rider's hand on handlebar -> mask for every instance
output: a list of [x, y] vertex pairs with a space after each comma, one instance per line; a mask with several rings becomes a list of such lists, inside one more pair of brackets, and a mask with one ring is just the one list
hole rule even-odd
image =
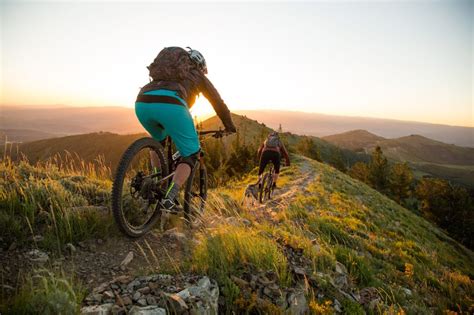
[[217, 138], [221, 138], [225, 136], [227, 134], [225, 130], [220, 130], [216, 132], [211, 136], [213, 137], [217, 139]]
[[235, 128], [232, 130], [226, 129], [223, 131], [225, 135], [226, 134], [232, 134], [237, 132]]
[[225, 127], [225, 131], [223, 132], [231, 134], [232, 133], [236, 133], [237, 131], [236, 127], [232, 124], [231, 126], [227, 126]]

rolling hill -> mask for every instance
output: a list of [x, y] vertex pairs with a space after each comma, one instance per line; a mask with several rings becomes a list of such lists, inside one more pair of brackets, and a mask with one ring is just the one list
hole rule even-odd
[[408, 136], [394, 139], [387, 139], [378, 143], [385, 151], [388, 156], [394, 159], [403, 160], [419, 163], [430, 163], [451, 165], [474, 165], [474, 148], [467, 148], [441, 142], [417, 135]]
[[[277, 128], [273, 129], [258, 121], [244, 115], [232, 114], [232, 118], [239, 132], [241, 137], [244, 137], [245, 141], [261, 141], [272, 130], [277, 130]], [[308, 136], [318, 148], [320, 152], [322, 160], [328, 162], [336, 155], [340, 154], [347, 165], [351, 165], [357, 161], [366, 161], [369, 157], [365, 154], [356, 154], [350, 150], [344, 148], [340, 148], [320, 138], [312, 136]], [[202, 130], [224, 128], [223, 125], [217, 116], [214, 116], [202, 122]], [[282, 136], [289, 145], [293, 148], [302, 140], [303, 136], [289, 132], [283, 132]], [[232, 136], [228, 139], [231, 140]]]
[[5, 141], [10, 142], [17, 142], [15, 143], [23, 142], [27, 142], [34, 141], [42, 139], [47, 139], [51, 138], [64, 136], [64, 134], [60, 134], [45, 132], [39, 130], [23, 129], [0, 129], [0, 146], [3, 145]]
[[59, 154], [63, 160], [69, 159], [78, 162], [83, 161], [87, 163], [96, 163], [99, 157], [103, 158], [107, 167], [114, 169], [126, 148], [134, 141], [139, 138], [145, 136], [145, 134], [122, 135], [105, 132], [94, 133], [75, 135], [42, 140], [18, 144], [18, 150], [12, 149], [12, 158], [17, 159], [24, 155], [32, 164], [41, 161], [45, 161]]
[[467, 148], [445, 143], [427, 138], [419, 135], [413, 135], [392, 139], [383, 138], [364, 130], [355, 130], [349, 132], [323, 137], [322, 139], [341, 147], [353, 150], [357, 152], [363, 152], [370, 154], [376, 146], [380, 146], [387, 157], [393, 161], [409, 162], [413, 169], [417, 172], [419, 176], [430, 175], [447, 179], [472, 187], [474, 187], [474, 148]]
[[[45, 107], [21, 107], [3, 106], [0, 112], [0, 120], [2, 129], [25, 129], [25, 127], [43, 132], [62, 135], [68, 135], [90, 133], [103, 131], [123, 134], [140, 133], [144, 131], [136, 117], [133, 108], [117, 107], [55, 107], [51, 108]], [[23, 141], [28, 141], [27, 139], [19, 138]]]
[[322, 137], [322, 139], [339, 147], [344, 148], [358, 152], [364, 152], [365, 148], [386, 139], [376, 135], [364, 130], [359, 129], [346, 132], [339, 134]]
[[[30, 162], [44, 161], [53, 156], [59, 154], [64, 157], [69, 152], [74, 156], [78, 156], [86, 162], [94, 162], [98, 156], [103, 156], [107, 166], [114, 170], [121, 156], [127, 147], [135, 140], [147, 134], [137, 134], [123, 135], [106, 132], [95, 133], [83, 134], [36, 141], [26, 143], [18, 144], [18, 153], [26, 156]], [[272, 130], [258, 122], [242, 116], [233, 114], [233, 119], [239, 131], [239, 136], [248, 142], [253, 142], [266, 136]], [[367, 156], [355, 153], [349, 150], [341, 150], [337, 147], [325, 141], [315, 137], [311, 137], [314, 143], [318, 146], [323, 160], [328, 161], [336, 154], [340, 153], [344, 161], [348, 164], [352, 164], [357, 161], [362, 160], [366, 160]], [[223, 128], [219, 119], [215, 116], [203, 122], [201, 127], [205, 130], [214, 130], [219, 128]], [[284, 135], [290, 145], [295, 145], [301, 140], [301, 136], [290, 133], [285, 133]], [[223, 139], [224, 142], [230, 143], [237, 135], [232, 135]], [[18, 158], [16, 148], [13, 148], [12, 153], [14, 159]]]
[[282, 124], [284, 130], [293, 132], [299, 134], [311, 135], [321, 137], [342, 133], [352, 130], [363, 129], [386, 138], [394, 138], [417, 134], [446, 143], [450, 143], [462, 146], [474, 147], [474, 127], [469, 127], [453, 126], [445, 125], [387, 119], [341, 116], [312, 113], [308, 113], [289, 111], [263, 110], [242, 110], [235, 113], [247, 116], [262, 122], [273, 128], [278, 128], [279, 124]]

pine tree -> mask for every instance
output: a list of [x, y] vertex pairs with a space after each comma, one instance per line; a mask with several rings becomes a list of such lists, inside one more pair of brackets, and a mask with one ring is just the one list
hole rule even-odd
[[388, 182], [389, 168], [388, 162], [386, 158], [383, 154], [382, 150], [378, 145], [374, 151], [373, 151], [369, 165], [369, 181], [372, 187], [382, 192], [386, 190], [388, 186]]
[[441, 227], [445, 229], [455, 238], [472, 249], [474, 248], [474, 201], [465, 188], [453, 185], [446, 180], [434, 178], [422, 178], [416, 187], [415, 191], [416, 195], [420, 202], [420, 209], [424, 217], [434, 222]]
[[389, 187], [392, 195], [395, 200], [400, 204], [407, 198], [409, 197], [410, 191], [410, 187], [413, 181], [413, 174], [409, 167], [407, 163], [397, 163], [392, 166], [390, 170], [389, 183]]
[[303, 155], [312, 159], [316, 160], [320, 162], [322, 161], [318, 147], [310, 137], [303, 137], [301, 141], [299, 142], [297, 146], [297, 150]]
[[368, 163], [361, 162], [357, 162], [350, 168], [349, 173], [350, 176], [359, 180], [367, 184], [369, 184], [369, 168], [367, 164]]

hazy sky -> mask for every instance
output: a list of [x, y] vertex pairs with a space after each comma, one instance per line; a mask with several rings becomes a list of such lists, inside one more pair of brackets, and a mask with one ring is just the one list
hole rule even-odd
[[[92, 2], [25, 2], [0, 0], [1, 26], [1, 72], [2, 104], [40, 105], [61, 104], [78, 106], [133, 105], [138, 89], [148, 81], [147, 66], [164, 46], [190, 46], [201, 51], [208, 61], [209, 76], [231, 109], [277, 109], [359, 116], [379, 117], [474, 126], [473, 101], [473, 30], [474, 8], [473, 1], [365, 1], [286, 3], [224, 3]], [[210, 107], [201, 98], [196, 107], [197, 113], [205, 113]]]

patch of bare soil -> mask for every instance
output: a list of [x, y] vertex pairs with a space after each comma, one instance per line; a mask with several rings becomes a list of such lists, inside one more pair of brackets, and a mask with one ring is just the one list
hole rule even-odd
[[179, 271], [176, 262], [185, 260], [189, 250], [187, 240], [192, 232], [191, 230], [181, 233], [175, 228], [162, 233], [154, 231], [139, 239], [131, 239], [117, 234], [107, 239], [92, 239], [76, 244], [67, 244], [65, 251], [59, 255], [40, 250], [33, 243], [27, 246], [12, 247], [0, 253], [0, 281], [2, 297], [12, 295], [21, 284], [25, 277], [35, 271], [43, 268], [54, 270], [63, 270], [67, 273], [75, 276], [85, 284], [87, 289], [91, 289], [102, 283], [120, 276], [136, 276], [159, 270], [164, 270], [174, 273]]

